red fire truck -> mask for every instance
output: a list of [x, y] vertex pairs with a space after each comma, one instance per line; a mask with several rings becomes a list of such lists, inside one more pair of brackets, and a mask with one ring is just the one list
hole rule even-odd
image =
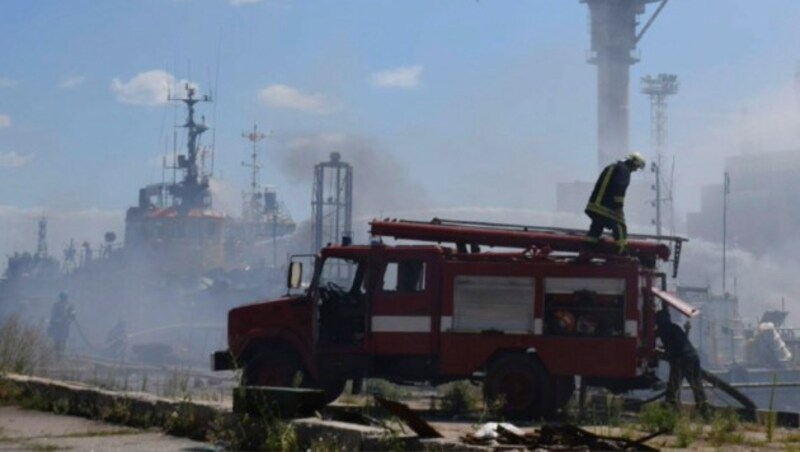
[[[586, 253], [580, 231], [434, 219], [430, 222], [388, 220], [371, 222], [372, 244], [327, 246], [317, 257], [312, 280], [304, 293], [232, 309], [228, 319], [228, 349], [212, 355], [213, 370], [243, 369], [243, 385], [290, 386], [301, 372], [304, 386], [323, 388], [331, 401], [340, 395], [348, 379], [359, 382], [364, 378], [382, 378], [399, 383], [427, 382], [434, 384], [463, 379], [482, 379], [486, 399], [502, 398], [508, 415], [541, 416], [563, 407], [574, 391], [576, 375], [585, 383], [621, 391], [652, 385], [657, 362], [653, 329], [655, 304], [658, 298], [690, 316], [695, 311], [664, 291], [667, 276], [656, 269], [657, 260], [668, 261], [672, 244], [674, 273], [680, 256], [681, 238], [658, 241], [632, 238], [625, 256], [614, 255], [612, 241], [601, 242], [598, 250]], [[288, 272], [290, 288], [298, 288], [303, 264], [293, 261]], [[410, 244], [386, 245], [383, 238], [412, 240]]]

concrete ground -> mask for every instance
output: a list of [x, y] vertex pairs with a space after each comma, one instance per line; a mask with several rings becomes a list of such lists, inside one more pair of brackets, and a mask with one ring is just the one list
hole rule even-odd
[[150, 451], [218, 451], [213, 445], [182, 438], [172, 437], [153, 430], [143, 430], [100, 422], [77, 417], [27, 410], [12, 406], [0, 407], [0, 451], [46, 451], [54, 450]]

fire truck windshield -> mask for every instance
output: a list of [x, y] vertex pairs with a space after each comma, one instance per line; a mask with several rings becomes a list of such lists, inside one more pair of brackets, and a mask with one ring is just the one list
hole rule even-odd
[[332, 285], [346, 292], [351, 292], [354, 288], [355, 277], [357, 273], [358, 262], [354, 260], [335, 257], [327, 257], [324, 262], [320, 274], [318, 287], [328, 287]]

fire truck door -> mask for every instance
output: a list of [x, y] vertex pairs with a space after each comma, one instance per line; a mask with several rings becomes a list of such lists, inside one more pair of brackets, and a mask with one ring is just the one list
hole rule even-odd
[[370, 317], [371, 346], [373, 353], [388, 355], [431, 355], [433, 351], [433, 342], [434, 288], [430, 278], [431, 264], [422, 258], [389, 259], [385, 265], [382, 277], [378, 281]]

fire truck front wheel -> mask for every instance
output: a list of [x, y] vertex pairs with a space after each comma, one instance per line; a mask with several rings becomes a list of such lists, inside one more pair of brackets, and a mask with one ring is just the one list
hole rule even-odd
[[519, 419], [539, 418], [550, 414], [556, 409], [552, 394], [554, 384], [552, 379], [548, 373], [536, 359], [523, 355], [508, 355], [500, 358], [489, 365], [484, 383], [484, 397], [488, 405], [495, 404], [500, 404], [505, 415], [510, 418]]
[[283, 347], [268, 352], [262, 352], [254, 356], [245, 366], [242, 376], [241, 385], [291, 387], [298, 386], [306, 388], [316, 388], [324, 390], [326, 403], [334, 402], [344, 391], [346, 380], [338, 378], [334, 379], [326, 379], [320, 382], [314, 380], [307, 372], [299, 355], [291, 349]]
[[299, 356], [291, 350], [279, 349], [268, 352], [262, 352], [257, 354], [246, 363], [242, 375], [242, 385], [261, 386], [293, 387], [298, 383], [303, 384], [308, 377], [305, 373], [305, 369]]

